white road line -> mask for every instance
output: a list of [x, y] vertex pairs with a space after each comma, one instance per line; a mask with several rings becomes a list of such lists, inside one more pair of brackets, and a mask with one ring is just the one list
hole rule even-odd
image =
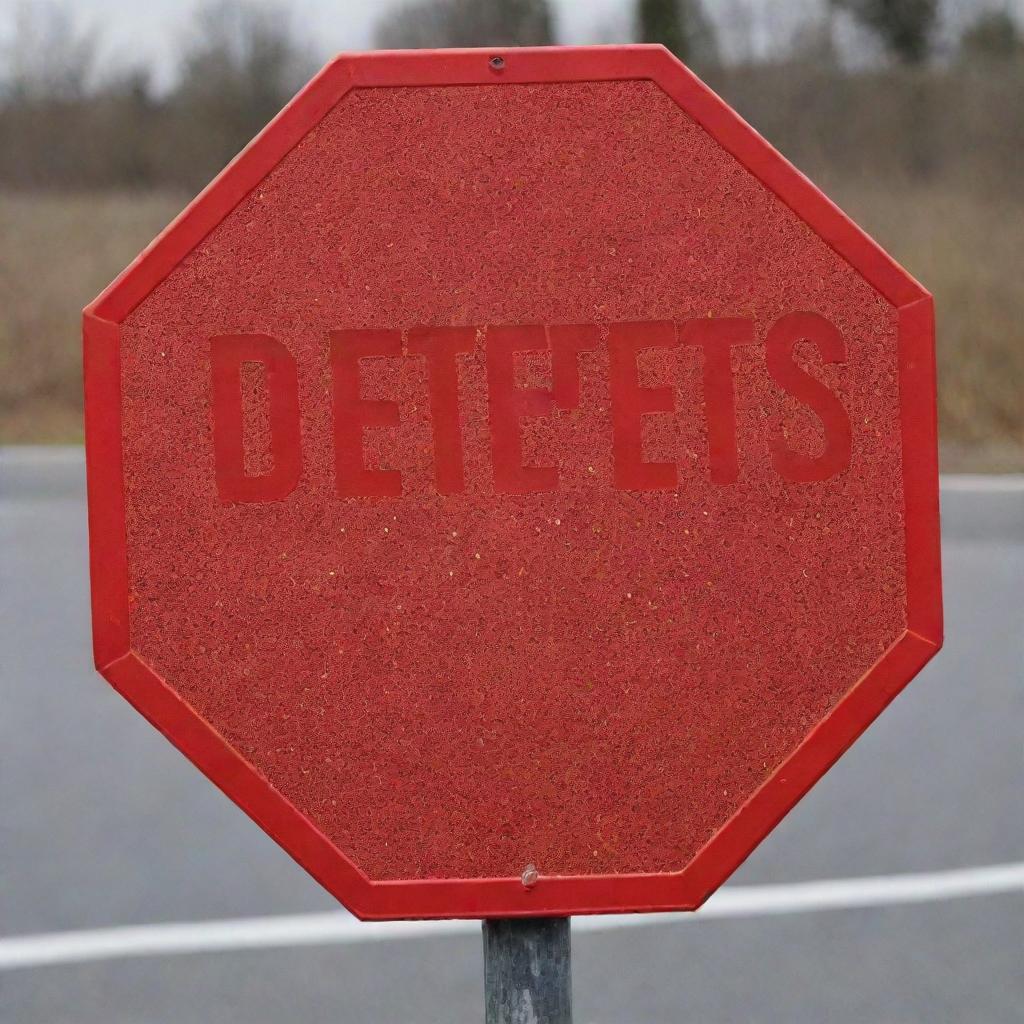
[[951, 491], [973, 493], [1024, 493], [1024, 474], [1017, 473], [997, 474], [941, 474], [940, 479], [941, 491]]
[[85, 465], [84, 446], [75, 445], [18, 444], [20, 445], [0, 445], [0, 466], [6, 464], [29, 465], [27, 466], [60, 464]]
[[[428, 937], [476, 934], [480, 925], [474, 921], [407, 922], [359, 922], [340, 910], [332, 912], [121, 927], [0, 938], [0, 970], [150, 956], [339, 944], [354, 944]], [[692, 923], [724, 918], [749, 917], [932, 902], [987, 895], [1024, 893], [1024, 862], [966, 869], [773, 885], [727, 887], [713, 896], [698, 913], [579, 917], [572, 923], [576, 932], [598, 932], [616, 929]]]

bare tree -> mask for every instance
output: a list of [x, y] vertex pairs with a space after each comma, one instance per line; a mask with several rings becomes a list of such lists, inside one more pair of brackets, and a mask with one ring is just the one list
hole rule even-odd
[[387, 49], [484, 46], [551, 45], [554, 41], [553, 21], [547, 0], [416, 0], [382, 16], [375, 29], [375, 43], [380, 48]]
[[36, 185], [50, 186], [69, 180], [89, 180], [95, 177], [97, 147], [89, 105], [96, 91], [97, 37], [78, 26], [67, 8], [46, 1], [34, 4], [22, 3], [15, 8], [11, 33], [2, 52], [0, 99], [0, 137], [13, 143], [0, 147], [0, 179], [23, 186]]
[[1008, 60], [1024, 56], [1024, 37], [1018, 24], [1009, 9], [999, 9], [983, 12], [965, 29], [960, 42], [961, 55], [967, 60]]
[[712, 63], [717, 56], [717, 46], [713, 26], [702, 8], [700, 0], [638, 0], [636, 7], [636, 35], [639, 42], [660, 43], [665, 46], [683, 61], [696, 64]]
[[810, 20], [796, 30], [783, 51], [790, 62], [802, 63], [814, 67], [829, 69], [835, 69], [840, 61], [832, 20], [826, 15]]
[[181, 129], [174, 133], [177, 152], [167, 154], [169, 160], [183, 160], [194, 169], [195, 180], [204, 179], [229, 160], [272, 118], [309, 76], [316, 64], [309, 46], [297, 40], [284, 7], [263, 3], [253, 4], [235, 0], [205, 0], [197, 10], [190, 35], [185, 39], [179, 61], [179, 85], [169, 101]]
[[97, 40], [95, 34], [80, 30], [66, 8], [48, 0], [34, 3], [23, 0], [14, 8], [13, 25], [9, 40], [0, 53], [3, 59], [3, 95], [10, 101], [29, 102], [78, 100], [85, 96], [93, 82], [97, 59]]
[[830, 0], [834, 7], [848, 12], [858, 21], [878, 37], [889, 53], [902, 63], [912, 65], [923, 64], [930, 54], [939, 12], [939, 0]]

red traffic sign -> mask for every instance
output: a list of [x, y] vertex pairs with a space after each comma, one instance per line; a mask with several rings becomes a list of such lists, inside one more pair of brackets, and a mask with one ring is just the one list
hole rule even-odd
[[544, 915], [695, 908], [719, 885], [936, 651], [941, 641], [932, 301], [930, 295], [692, 74], [660, 47], [350, 54], [334, 60], [85, 313], [87, 444], [96, 665], [115, 687], [347, 907], [363, 918]]

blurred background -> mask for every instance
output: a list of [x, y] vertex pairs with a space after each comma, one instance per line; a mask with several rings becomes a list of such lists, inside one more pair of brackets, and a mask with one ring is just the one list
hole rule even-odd
[[679, 55], [934, 292], [938, 301], [941, 432], [944, 470], [1001, 471], [1024, 468], [1024, 331], [1020, 315], [1024, 242], [1024, 9], [1023, 0], [415, 0], [411, 2], [180, 0], [0, 0], [0, 443], [78, 442], [82, 435], [78, 312], [267, 121], [331, 53], [346, 49], [646, 41], [663, 43]]
[[[480, 933], [426, 931], [404, 941], [371, 942], [320, 888], [91, 670], [81, 398], [80, 310], [186, 205], [333, 52], [383, 47], [662, 42], [676, 53], [937, 295], [946, 648], [756, 851], [721, 893], [732, 917], [699, 914], [679, 923], [639, 916], [574, 929], [575, 1000], [580, 1024], [1020, 1024], [1024, 999], [1021, 962], [1024, 826], [1024, 315], [1024, 0], [185, 0], [0, 0], [0, 1020], [7, 1024], [278, 1024], [282, 1021], [447, 1024], [481, 1019]], [[197, 955], [141, 955], [134, 926]], [[327, 912], [351, 942], [302, 947]], [[297, 937], [254, 950], [253, 935], [293, 918]], [[206, 945], [226, 921], [232, 937], [213, 953]]]

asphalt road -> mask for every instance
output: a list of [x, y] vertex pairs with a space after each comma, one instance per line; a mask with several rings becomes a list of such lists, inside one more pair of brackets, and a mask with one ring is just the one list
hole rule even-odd
[[[0, 937], [68, 929], [331, 909], [334, 902], [92, 672], [89, 659], [85, 520], [81, 462], [75, 452], [0, 450]], [[1024, 860], [1024, 488], [978, 492], [962, 479], [950, 481], [944, 497], [947, 645], [943, 652], [748, 861], [730, 884], [743, 885], [968, 867]], [[737, 919], [579, 935], [574, 940], [575, 996], [578, 1022], [854, 1024], [1014, 1024], [1024, 1019], [1024, 897], [1017, 894], [917, 905]], [[0, 1021], [10, 1024], [197, 1022], [471, 1022], [482, 1017], [480, 940], [468, 937], [418, 939], [370, 945], [219, 953], [25, 969], [0, 974]]]

